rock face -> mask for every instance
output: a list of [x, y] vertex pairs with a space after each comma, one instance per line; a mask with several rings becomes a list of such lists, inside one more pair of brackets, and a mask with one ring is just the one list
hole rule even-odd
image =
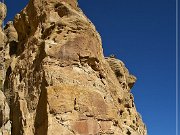
[[[1, 27], [0, 28], [0, 134], [5, 135], [9, 135], [11, 132], [10, 114], [10, 109], [5, 96], [4, 94], [3, 87], [4, 79], [5, 75], [4, 71], [6, 71], [5, 66], [5, 61], [6, 57], [5, 55], [7, 51], [8, 53], [7, 47], [6, 49], [7, 38]], [[4, 4], [0, 2], [0, 27], [2, 24], [4, 19], [5, 19], [7, 11], [5, 4]]]
[[29, 4], [16, 16], [13, 22], [9, 22], [1, 33], [7, 37], [6, 41], [0, 40], [5, 43], [4, 48], [5, 78], [3, 81], [4, 94], [1, 92], [5, 104], [0, 102], [0, 106], [6, 106], [10, 108], [10, 114], [8, 108], [4, 116], [7, 124], [10, 118], [11, 124], [11, 134], [14, 135], [100, 135], [104, 134], [108, 135], [112, 134], [117, 135], [147, 135], [146, 128], [142, 121], [141, 117], [136, 110], [133, 97], [130, 90], [133, 86], [136, 80], [134, 76], [129, 73], [122, 61], [112, 57], [105, 58], [103, 54], [101, 39], [93, 24], [88, 19], [79, 8], [76, 0], [30, 0]]

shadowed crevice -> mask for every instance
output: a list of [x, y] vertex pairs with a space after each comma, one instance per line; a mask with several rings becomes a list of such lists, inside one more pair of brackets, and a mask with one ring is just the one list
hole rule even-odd
[[48, 129], [48, 119], [47, 104], [47, 92], [46, 85], [47, 87], [47, 82], [45, 78], [45, 73], [43, 73], [43, 77], [41, 87], [41, 92], [37, 108], [36, 112], [35, 121], [35, 135], [47, 135]]

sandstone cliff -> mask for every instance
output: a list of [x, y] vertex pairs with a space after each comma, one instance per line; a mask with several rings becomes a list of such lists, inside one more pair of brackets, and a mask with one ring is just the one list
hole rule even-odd
[[[4, 71], [1, 75], [2, 92], [0, 92], [0, 120], [0, 134], [25, 135], [100, 135], [104, 134], [108, 135], [112, 134], [117, 135], [146, 135], [147, 131], [141, 117], [136, 110], [134, 103], [133, 95], [130, 90], [136, 81], [136, 77], [130, 74], [122, 61], [112, 57], [105, 58], [103, 54], [101, 38], [91, 21], [85, 16], [79, 7], [76, 0], [30, 0], [29, 4], [16, 16], [13, 22], [8, 22], [3, 31], [0, 28], [1, 40], [1, 66]], [[5, 6], [1, 2], [0, 23], [4, 20], [6, 10]]]

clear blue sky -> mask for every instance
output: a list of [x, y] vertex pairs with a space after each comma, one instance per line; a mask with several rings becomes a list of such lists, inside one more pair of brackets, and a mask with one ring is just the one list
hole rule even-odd
[[[102, 38], [105, 57], [111, 54], [114, 54], [125, 63], [131, 73], [135, 75], [138, 79], [132, 91], [134, 95], [137, 109], [141, 114], [145, 123], [146, 123], [149, 135], [175, 135], [175, 119], [176, 121], [175, 112], [175, 62], [175, 29], [176, 31], [175, 22], [175, 0], [79, 0], [79, 5], [85, 13], [95, 25]], [[7, 20], [12, 20], [15, 14], [21, 10], [26, 4], [28, 0], [5, 0], [8, 7], [8, 13]]]

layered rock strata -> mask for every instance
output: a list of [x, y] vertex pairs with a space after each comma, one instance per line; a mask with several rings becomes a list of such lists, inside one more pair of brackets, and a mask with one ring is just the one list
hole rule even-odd
[[[18, 14], [15, 17], [14, 21], [7, 24], [3, 33], [7, 38], [4, 50], [5, 71], [6, 71], [3, 83], [6, 104], [10, 109], [10, 113], [7, 112], [7, 122], [10, 118], [11, 124], [11, 134], [14, 135], [100, 135], [104, 134], [108, 135], [112, 134], [117, 135], [146, 135], [147, 131], [141, 117], [136, 110], [133, 96], [130, 90], [133, 86], [136, 80], [134, 76], [129, 73], [123, 62], [115, 58], [109, 57], [105, 58], [103, 52], [101, 38], [91, 21], [85, 16], [79, 7], [76, 0], [30, 0], [29, 4]], [[1, 106], [6, 106], [0, 102]]]

